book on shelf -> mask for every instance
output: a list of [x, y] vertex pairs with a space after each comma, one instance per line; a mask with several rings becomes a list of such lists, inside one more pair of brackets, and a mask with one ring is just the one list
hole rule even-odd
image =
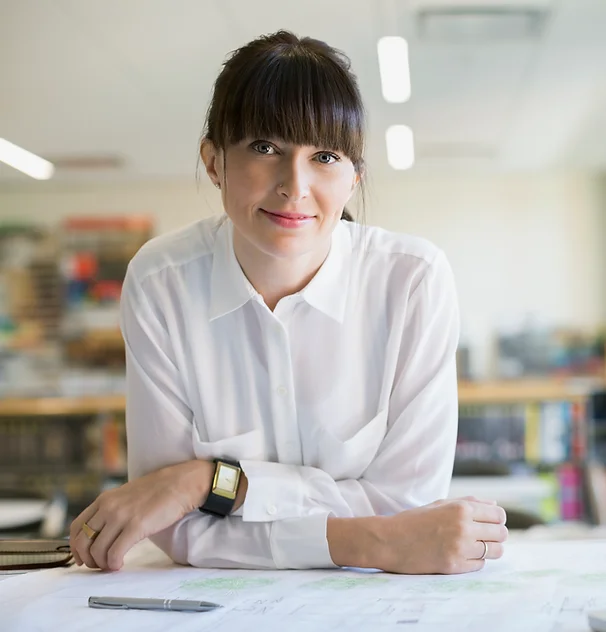
[[587, 457], [587, 420], [586, 405], [581, 402], [563, 402], [554, 402], [510, 404], [477, 404], [460, 406], [457, 445], [457, 456], [460, 460], [491, 461], [513, 463], [525, 462], [537, 465], [554, 465], [565, 462], [581, 462]]
[[[512, 485], [520, 501], [528, 496], [521, 491], [522, 486], [537, 483], [542, 476], [544, 496], [533, 501], [534, 511], [546, 520], [579, 520], [585, 516], [583, 465], [587, 457], [587, 410], [584, 402], [575, 400], [521, 403], [515, 404], [477, 404], [460, 406], [459, 426], [455, 462], [455, 473], [467, 473], [500, 474], [504, 472], [521, 475], [517, 479], [511, 476], [493, 477], [497, 486]], [[503, 496], [503, 490], [498, 486], [497, 492]], [[509, 503], [512, 496], [506, 495]]]
[[50, 416], [0, 417], [0, 495], [2, 490], [32, 492], [48, 498], [58, 490], [64, 491], [70, 503], [85, 503], [98, 495], [108, 479], [124, 479], [126, 471], [126, 447], [125, 426], [121, 415], [112, 413], [67, 416]]

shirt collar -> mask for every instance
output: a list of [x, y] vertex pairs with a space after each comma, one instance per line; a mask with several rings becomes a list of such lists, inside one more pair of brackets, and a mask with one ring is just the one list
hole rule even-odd
[[227, 314], [241, 307], [257, 294], [243, 272], [235, 255], [233, 247], [233, 225], [230, 219], [225, 217], [217, 230], [213, 252], [213, 259], [211, 277], [211, 291], [209, 317], [211, 321]]
[[305, 301], [312, 306], [338, 322], [343, 323], [347, 306], [347, 301], [352, 265], [352, 242], [350, 232], [343, 222], [339, 222], [333, 232], [330, 251], [322, 266], [307, 286], [302, 290], [301, 294]]
[[[306, 287], [300, 293], [301, 297], [310, 305], [340, 323], [344, 321], [352, 264], [352, 245], [350, 232], [340, 221], [333, 232], [329, 254], [316, 274]], [[233, 223], [226, 217], [217, 230], [214, 247], [211, 277], [210, 317], [211, 321], [238, 309], [258, 294], [245, 276], [235, 255], [233, 247]]]

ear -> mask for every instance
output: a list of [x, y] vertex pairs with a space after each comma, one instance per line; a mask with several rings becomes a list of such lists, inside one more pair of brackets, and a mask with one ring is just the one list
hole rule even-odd
[[206, 138], [203, 138], [200, 147], [200, 155], [203, 163], [204, 163], [206, 171], [213, 185], [220, 188], [223, 177], [222, 151], [216, 147], [213, 142]]

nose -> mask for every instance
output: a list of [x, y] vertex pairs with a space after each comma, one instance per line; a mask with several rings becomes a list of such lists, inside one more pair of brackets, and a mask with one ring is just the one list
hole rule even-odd
[[306, 173], [306, 168], [296, 161], [289, 165], [282, 171], [277, 190], [278, 194], [285, 199], [291, 202], [298, 202], [309, 196], [309, 174]]

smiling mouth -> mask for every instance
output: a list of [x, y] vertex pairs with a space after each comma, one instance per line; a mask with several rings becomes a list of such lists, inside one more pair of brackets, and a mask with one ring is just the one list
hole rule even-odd
[[315, 216], [303, 215], [291, 214], [287, 214], [276, 212], [270, 211], [266, 209], [261, 208], [262, 211], [266, 213], [274, 216], [292, 220], [300, 220], [311, 219]]

